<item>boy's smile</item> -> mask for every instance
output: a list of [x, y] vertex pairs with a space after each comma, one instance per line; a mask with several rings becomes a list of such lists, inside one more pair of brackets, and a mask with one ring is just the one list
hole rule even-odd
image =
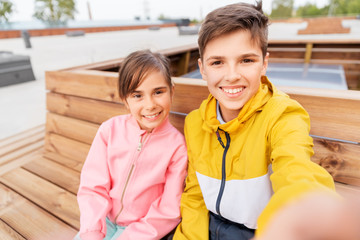
[[251, 40], [251, 35], [249, 31], [238, 30], [216, 38], [208, 42], [204, 51], [203, 58], [199, 60], [199, 65], [202, 76], [207, 82], [210, 93], [218, 100], [220, 107], [222, 118], [227, 122], [237, 117], [241, 109], [257, 92], [260, 86], [261, 80], [261, 76], [265, 75], [268, 62], [268, 56], [263, 58], [261, 49], [255, 41]]

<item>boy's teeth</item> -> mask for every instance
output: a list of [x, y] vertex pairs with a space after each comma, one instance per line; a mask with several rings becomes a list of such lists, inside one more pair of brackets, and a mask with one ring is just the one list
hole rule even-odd
[[223, 90], [224, 92], [234, 94], [242, 91], [243, 89], [244, 88], [239, 88], [229, 89], [223, 88]]
[[157, 113], [153, 115], [145, 115], [146, 118], [154, 118], [160, 114], [158, 113]]

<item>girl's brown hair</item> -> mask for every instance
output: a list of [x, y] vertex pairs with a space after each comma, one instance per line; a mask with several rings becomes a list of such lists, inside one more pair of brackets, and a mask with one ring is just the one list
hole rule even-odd
[[139, 50], [141, 51], [136, 51], [130, 54], [124, 59], [122, 63], [119, 71], [118, 86], [118, 92], [121, 99], [124, 100], [132, 93], [133, 93], [147, 75], [153, 71], [158, 71], [162, 73], [166, 81], [170, 88], [170, 91], [172, 91], [172, 84], [170, 68], [170, 63], [168, 59], [163, 55], [159, 53], [154, 53], [149, 50]]

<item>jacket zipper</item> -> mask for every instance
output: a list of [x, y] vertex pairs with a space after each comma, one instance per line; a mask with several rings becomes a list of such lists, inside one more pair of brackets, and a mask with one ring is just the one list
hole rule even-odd
[[125, 193], [126, 190], [131, 176], [135, 166], [135, 161], [140, 153], [140, 151], [141, 151], [147, 136], [148, 135], [150, 134], [146, 133], [144, 134], [146, 135], [141, 135], [140, 138], [137, 149], [136, 149], [138, 153], [137, 152], [136, 157], [133, 158], [132, 164], [126, 180], [123, 191], [122, 190], [121, 200], [120, 198], [121, 207], [118, 213], [115, 218], [115, 225], [119, 216], [123, 210], [123, 201]]
[[[224, 149], [224, 151], [222, 159], [222, 176], [221, 183], [217, 199], [216, 204], [216, 210], [218, 214], [218, 215], [222, 217], [220, 210], [220, 205], [223, 194], [225, 188], [226, 178], [226, 157], [230, 144], [230, 136], [227, 132], [222, 130], [219, 127], [218, 130], [216, 132], [217, 138], [219, 142]], [[225, 133], [226, 139], [226, 147], [224, 144], [220, 136], [219, 131], [219, 130], [223, 131]]]

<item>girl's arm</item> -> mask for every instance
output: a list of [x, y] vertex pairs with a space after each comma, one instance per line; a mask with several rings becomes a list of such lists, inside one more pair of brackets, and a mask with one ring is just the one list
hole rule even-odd
[[185, 145], [180, 145], [174, 154], [166, 173], [166, 177], [163, 194], [152, 203], [150, 208], [146, 215], [140, 221], [130, 224], [120, 236], [117, 240], [132, 239], [141, 239], [148, 240], [152, 239], [154, 240], [159, 239], [164, 236], [176, 227], [180, 220], [180, 200], [184, 185], [184, 180], [186, 175], [187, 157], [186, 149]]
[[112, 206], [109, 195], [110, 183], [110, 177], [107, 162], [107, 141], [108, 129], [103, 123], [100, 127], [94, 139], [81, 173], [81, 178], [79, 190], [77, 196], [80, 212], [80, 236], [82, 240], [91, 239], [103, 239], [106, 234], [106, 216]]

